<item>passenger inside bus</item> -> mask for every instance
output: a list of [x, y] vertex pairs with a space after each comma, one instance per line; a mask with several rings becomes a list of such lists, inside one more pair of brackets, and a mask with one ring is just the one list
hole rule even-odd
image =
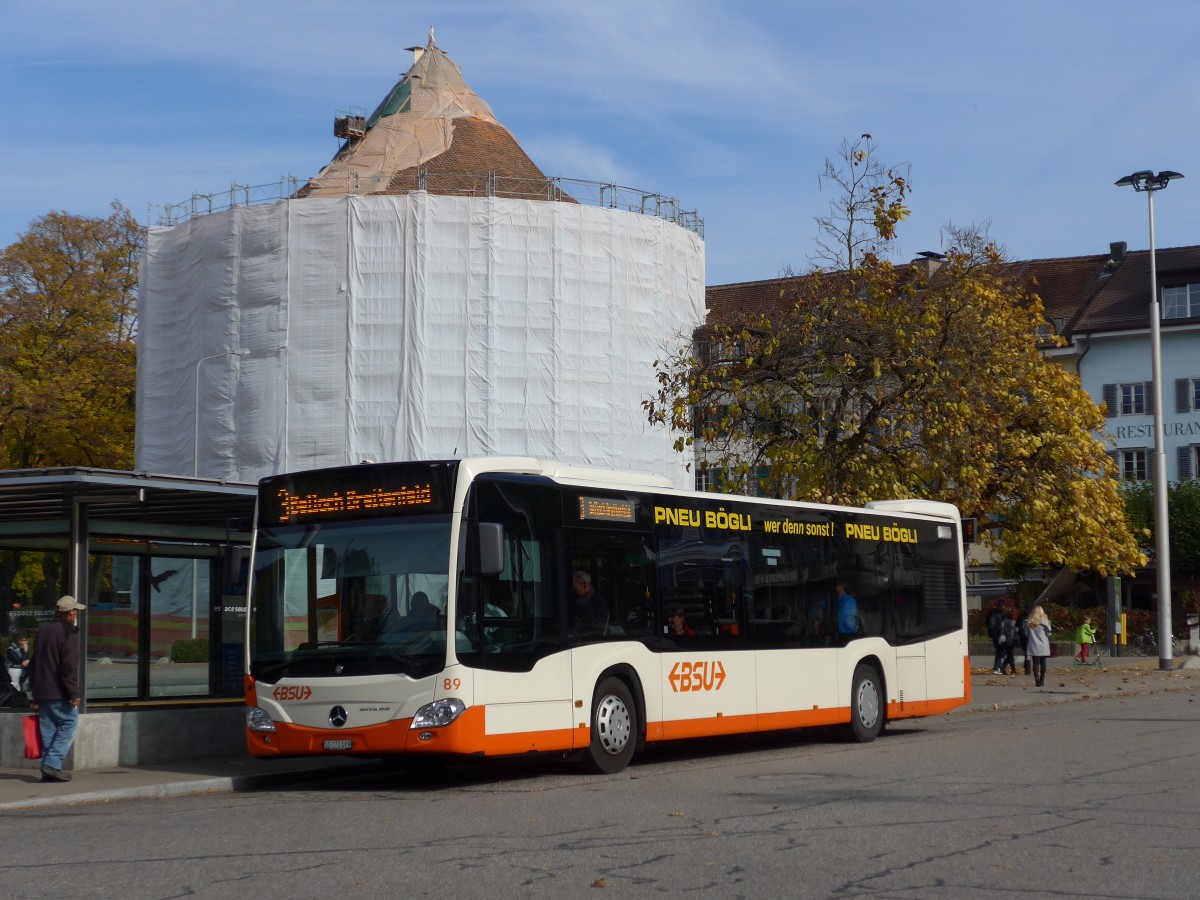
[[575, 596], [572, 606], [572, 619], [576, 636], [581, 639], [589, 639], [603, 636], [608, 626], [609, 611], [606, 603], [594, 588], [590, 573], [581, 570], [575, 572], [572, 577], [572, 584]]
[[668, 635], [673, 637], [688, 636], [695, 636], [696, 632], [687, 623], [683, 607], [677, 606], [672, 608], [668, 617], [667, 631]]
[[435, 624], [438, 612], [424, 592], [418, 591], [411, 596], [409, 610], [408, 619], [415, 624], [427, 624], [430, 628]]
[[858, 605], [855, 596], [851, 593], [845, 580], [838, 579], [835, 585], [837, 629], [839, 643], [843, 643], [860, 631], [858, 613]]

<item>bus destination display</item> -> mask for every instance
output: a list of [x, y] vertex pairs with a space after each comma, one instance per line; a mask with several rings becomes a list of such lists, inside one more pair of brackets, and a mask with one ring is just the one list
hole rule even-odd
[[278, 490], [276, 497], [279, 507], [278, 521], [283, 522], [327, 517], [331, 514], [362, 511], [379, 511], [432, 505], [433, 499], [432, 484], [399, 487], [391, 490], [376, 488], [365, 492], [350, 490], [323, 495], [319, 494], [293, 495], [285, 487]]
[[635, 502], [631, 500], [595, 497], [579, 496], [579, 503], [580, 520], [591, 520], [635, 523]]
[[452, 494], [450, 487], [453, 474], [444, 467], [402, 465], [348, 468], [324, 473], [304, 473], [294, 476], [276, 476], [265, 479], [260, 483], [260, 521], [263, 525], [343, 520], [366, 517], [379, 517], [447, 512]]

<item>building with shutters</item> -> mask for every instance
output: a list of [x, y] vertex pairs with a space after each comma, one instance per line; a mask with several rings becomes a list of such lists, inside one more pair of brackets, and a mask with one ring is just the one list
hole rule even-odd
[[[1069, 344], [1051, 354], [1076, 370], [1086, 391], [1099, 403], [1104, 403], [1113, 458], [1121, 478], [1140, 482], [1154, 479], [1154, 422], [1149, 313], [1149, 251], [1128, 251], [1124, 243], [1117, 243], [1106, 257], [1086, 258], [1078, 281], [1054, 296], [1041, 292], [1049, 314], [1061, 318]], [[1197, 451], [1200, 447], [1200, 246], [1157, 250], [1156, 264], [1162, 314], [1161, 324], [1163, 421], [1168, 481], [1190, 480], [1199, 474]], [[1079, 260], [1042, 261], [1043, 264], [1078, 264]]]

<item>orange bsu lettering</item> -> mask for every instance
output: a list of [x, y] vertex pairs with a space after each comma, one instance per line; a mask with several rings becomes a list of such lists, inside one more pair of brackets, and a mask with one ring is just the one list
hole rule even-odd
[[312, 694], [311, 688], [307, 686], [291, 685], [282, 685], [277, 687], [273, 690], [272, 695], [277, 701], [302, 700], [308, 699]]
[[675, 662], [668, 677], [673, 692], [709, 691], [720, 690], [727, 676], [722, 661]]

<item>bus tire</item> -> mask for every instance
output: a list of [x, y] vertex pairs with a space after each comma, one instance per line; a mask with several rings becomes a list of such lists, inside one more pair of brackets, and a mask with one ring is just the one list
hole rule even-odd
[[883, 694], [879, 676], [875, 668], [867, 663], [860, 663], [855, 670], [852, 683], [851, 700], [851, 719], [849, 733], [854, 740], [863, 743], [871, 742], [882, 732], [885, 716]]
[[609, 677], [600, 682], [595, 693], [592, 708], [590, 745], [586, 753], [586, 762], [589, 768], [602, 774], [615, 774], [626, 768], [633, 756], [636, 748], [638, 732], [638, 712], [628, 686], [619, 678]]

